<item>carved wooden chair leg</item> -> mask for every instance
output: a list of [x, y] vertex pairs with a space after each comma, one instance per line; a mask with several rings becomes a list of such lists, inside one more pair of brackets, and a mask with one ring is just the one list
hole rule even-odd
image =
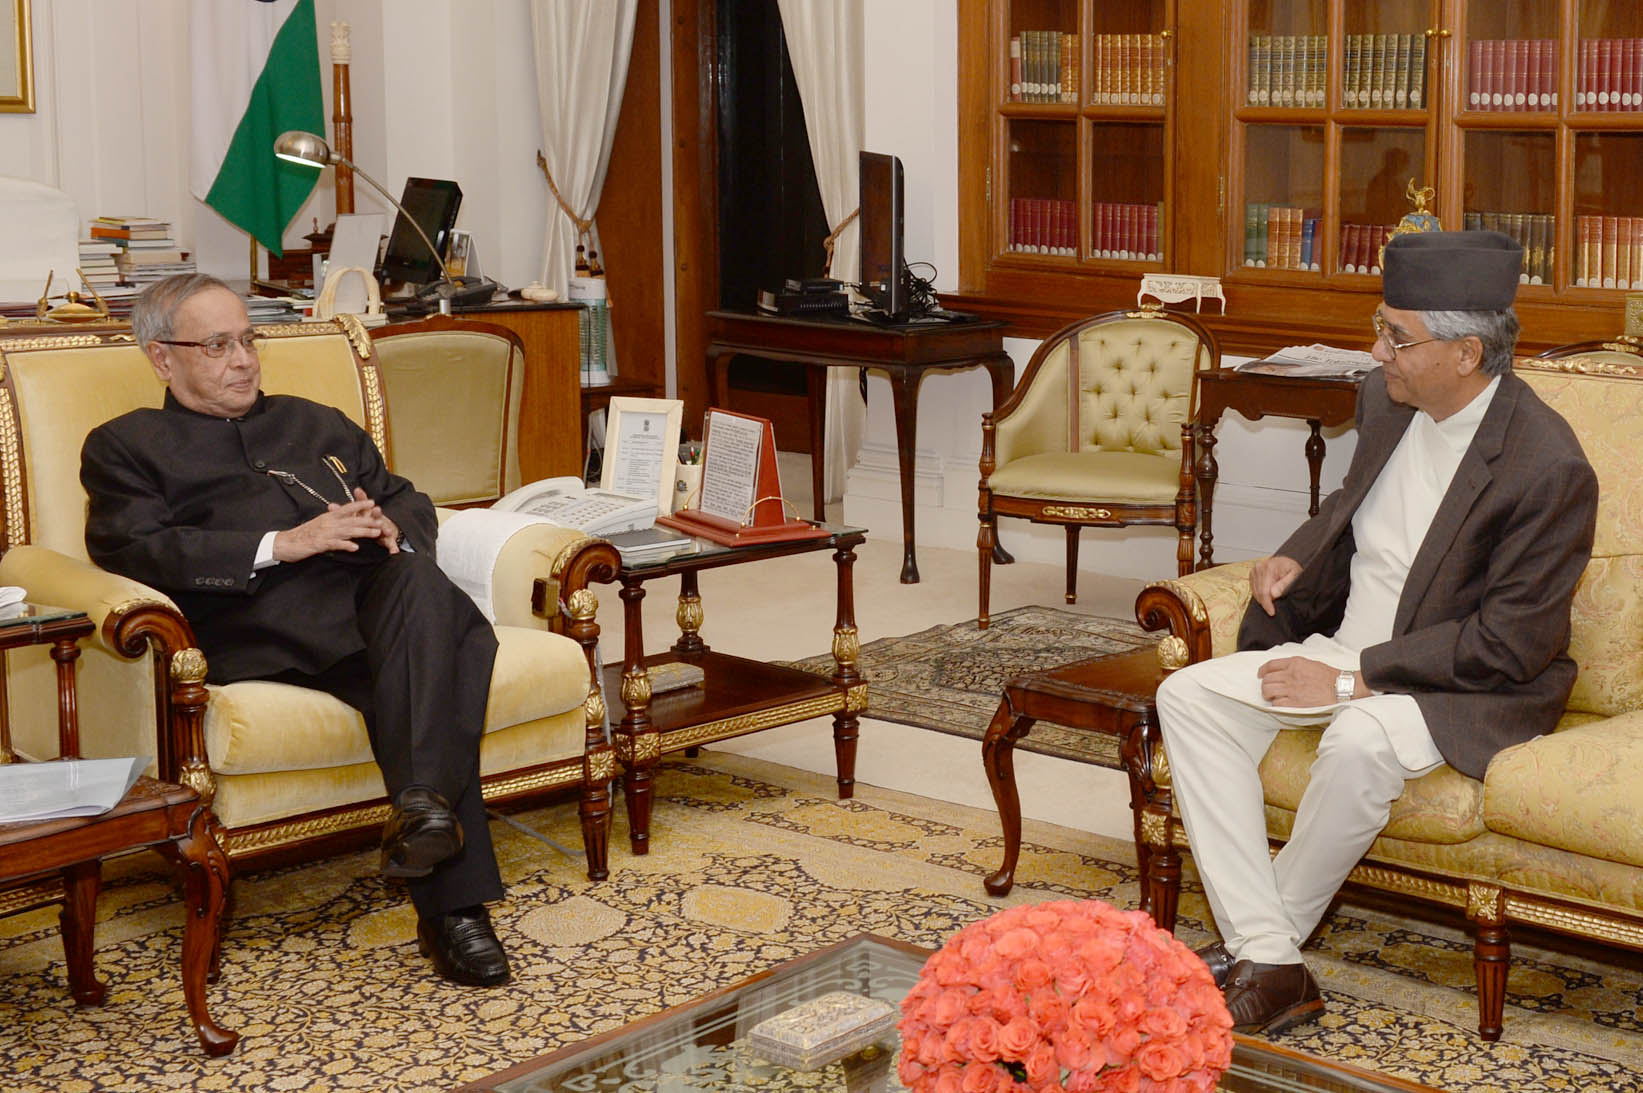
[[95, 859], [65, 868], [62, 876], [65, 898], [59, 917], [70, 991], [78, 1006], [93, 1006], [102, 1004], [106, 992], [105, 984], [96, 978], [94, 962], [94, 941], [96, 906], [100, 887], [100, 861]]
[[190, 818], [188, 835], [174, 844], [163, 844], [156, 849], [182, 866], [185, 898], [185, 918], [182, 964], [182, 978], [187, 1009], [204, 1052], [213, 1057], [229, 1053], [237, 1044], [240, 1034], [217, 1025], [210, 1015], [206, 995], [207, 979], [220, 943], [220, 920], [229, 880], [229, 865], [213, 830], [213, 817], [207, 806], [198, 805]]
[[996, 518], [982, 514], [978, 531], [977, 546], [979, 559], [978, 564], [978, 629], [984, 630], [988, 628], [990, 623], [989, 603], [990, 599], [990, 576], [996, 542]]
[[1171, 838], [1169, 814], [1150, 807], [1143, 817], [1143, 828], [1149, 847], [1146, 875], [1144, 879], [1147, 894], [1144, 898], [1145, 908], [1160, 928], [1170, 932], [1174, 930], [1178, 909], [1181, 869], [1181, 857]]
[[1510, 952], [1509, 932], [1504, 913], [1504, 895], [1499, 888], [1472, 884], [1468, 890], [1468, 915], [1474, 926], [1474, 965], [1478, 990], [1479, 1034], [1486, 1041], [1498, 1040], [1502, 1032], [1503, 1013]]
[[1065, 602], [1069, 604], [1076, 603], [1080, 526], [1070, 524], [1065, 527], [1066, 543], [1066, 585]]
[[[604, 778], [585, 784], [579, 802], [579, 810], [585, 851], [587, 858], [587, 876], [594, 881], [604, 880], [609, 876], [608, 849], [611, 821], [611, 787], [608, 770]], [[609, 761], [609, 754], [605, 752], [605, 759]]]

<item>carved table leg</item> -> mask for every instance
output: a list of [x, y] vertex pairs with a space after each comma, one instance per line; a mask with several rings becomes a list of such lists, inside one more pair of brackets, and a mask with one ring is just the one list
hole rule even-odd
[[853, 549], [847, 546], [836, 549], [833, 556], [837, 571], [836, 618], [832, 648], [836, 669], [831, 679], [844, 692], [846, 699], [843, 708], [835, 714], [833, 727], [839, 799], [853, 798], [855, 760], [859, 731], [860, 704], [852, 698], [852, 691], [860, 690], [862, 679], [857, 667], [860, 644], [854, 616], [853, 589], [853, 564], [855, 557]]
[[699, 632], [704, 620], [704, 613], [698, 586], [698, 575], [693, 569], [680, 573], [680, 588], [676, 610], [676, 621], [681, 634], [672, 647], [674, 652], [685, 655], [707, 652], [711, 648], [702, 641]]
[[1199, 515], [1201, 523], [1200, 539], [1199, 570], [1213, 566], [1213, 549], [1212, 516], [1214, 487], [1218, 476], [1218, 466], [1214, 456], [1216, 440], [1214, 432], [1215, 421], [1207, 419], [1199, 424], [1199, 454], [1195, 468], [1198, 485], [1199, 501]]
[[185, 898], [185, 924], [183, 946], [182, 975], [186, 1004], [203, 1050], [210, 1056], [220, 1056], [232, 1051], [239, 1040], [238, 1033], [221, 1028], [212, 1020], [207, 1007], [206, 984], [218, 947], [221, 914], [229, 878], [229, 865], [215, 835], [211, 813], [202, 805], [194, 808], [187, 833], [174, 843], [161, 844], [156, 849], [182, 866]]
[[1508, 966], [1510, 958], [1509, 930], [1504, 915], [1504, 893], [1497, 887], [1473, 884], [1468, 887], [1468, 914], [1474, 925], [1474, 964], [1478, 991], [1479, 1035], [1485, 1041], [1497, 1041], [1501, 1035]]
[[95, 859], [67, 867], [62, 872], [66, 899], [59, 915], [70, 991], [77, 1005], [92, 1006], [103, 1004], [106, 986], [96, 978], [94, 963], [94, 940], [96, 905], [100, 889], [100, 861]]
[[890, 376], [893, 394], [900, 479], [900, 491], [904, 556], [899, 579], [902, 584], [919, 583], [915, 551], [914, 512], [917, 401], [922, 373], [915, 369], [898, 368], [891, 370]]
[[1013, 750], [1016, 742], [1026, 736], [1037, 720], [1030, 717], [1014, 717], [1010, 700], [1007, 695], [996, 711], [985, 735], [982, 748], [983, 764], [1001, 822], [1004, 841], [1004, 856], [1000, 868], [985, 879], [984, 884], [990, 894], [1003, 897], [1011, 890], [1019, 855], [1021, 836], [1021, 811], [1013, 764]]
[[659, 736], [647, 713], [651, 694], [648, 673], [643, 663], [642, 602], [645, 594], [641, 581], [624, 578], [620, 596], [624, 603], [624, 632], [625, 654], [620, 690], [624, 711], [614, 742], [625, 772], [623, 781], [624, 797], [630, 825], [630, 845], [635, 856], [648, 853], [654, 772], [660, 753]]
[[1307, 419], [1309, 434], [1304, 450], [1308, 465], [1310, 489], [1308, 515], [1315, 516], [1319, 510], [1321, 466], [1325, 452], [1325, 444], [1321, 437], [1321, 422], [1317, 419]]
[[59, 706], [59, 731], [60, 753], [63, 758], [77, 758], [79, 754], [79, 742], [77, 708], [77, 691], [75, 683], [75, 663], [80, 654], [77, 637], [67, 637], [55, 641], [50, 648], [50, 656], [56, 664]]
[[1142, 837], [1150, 848], [1143, 883], [1145, 887], [1144, 907], [1160, 928], [1173, 933], [1177, 917], [1182, 859], [1170, 836], [1167, 803], [1156, 806], [1149, 806], [1141, 816]]

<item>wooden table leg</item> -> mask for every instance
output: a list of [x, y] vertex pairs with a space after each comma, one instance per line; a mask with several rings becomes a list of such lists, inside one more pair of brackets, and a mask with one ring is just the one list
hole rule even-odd
[[1015, 743], [1029, 732], [1037, 719], [1015, 716], [1010, 697], [1006, 694], [987, 729], [982, 746], [983, 764], [1001, 821], [1005, 854], [1000, 868], [984, 880], [986, 891], [995, 896], [1007, 895], [1011, 889], [1019, 856], [1022, 826], [1020, 801], [1013, 766], [1013, 751]]
[[680, 573], [680, 587], [676, 610], [676, 621], [681, 634], [672, 647], [673, 651], [682, 655], [700, 654], [709, 651], [709, 646], [702, 641], [699, 632], [705, 618], [698, 586], [698, 573], [692, 569]]
[[1214, 456], [1216, 420], [1206, 417], [1198, 426], [1199, 452], [1195, 467], [1199, 497], [1199, 513], [1201, 524], [1198, 569], [1205, 569], [1213, 566], [1213, 544], [1212, 523], [1213, 495], [1218, 473], [1218, 466]]
[[80, 654], [77, 637], [58, 638], [50, 647], [50, 656], [56, 664], [59, 706], [59, 732], [60, 752], [61, 758], [79, 758], [79, 744], [77, 710], [77, 692], [75, 680], [75, 663]]
[[818, 522], [825, 522], [826, 415], [827, 383], [829, 368], [806, 364], [804, 371], [806, 376], [812, 488], [813, 492], [813, 519]]
[[625, 651], [620, 693], [624, 711], [615, 739], [617, 755], [624, 768], [623, 788], [630, 829], [630, 846], [635, 856], [648, 853], [654, 774], [660, 753], [659, 735], [649, 718], [650, 683], [644, 663], [642, 627], [642, 603], [645, 593], [641, 581], [624, 578], [620, 596], [624, 603], [624, 629]]
[[186, 1003], [203, 1050], [210, 1056], [221, 1056], [233, 1050], [240, 1036], [215, 1024], [208, 1011], [205, 988], [218, 948], [220, 921], [229, 875], [228, 862], [216, 839], [209, 810], [201, 805], [193, 810], [187, 834], [174, 843], [162, 844], [156, 848], [183, 867], [185, 910], [182, 974]]
[[902, 584], [919, 583], [919, 576], [915, 557], [914, 504], [917, 402], [922, 371], [915, 369], [897, 368], [889, 370], [896, 424], [903, 534], [904, 557], [899, 579]]
[[70, 991], [78, 1006], [99, 1006], [105, 998], [105, 985], [96, 978], [94, 963], [94, 941], [96, 906], [100, 888], [100, 860], [95, 859], [71, 865], [62, 870], [65, 898], [59, 917]]
[[1317, 419], [1307, 419], [1309, 434], [1304, 450], [1308, 464], [1310, 489], [1308, 516], [1315, 516], [1319, 510], [1321, 466], [1325, 452], [1325, 444], [1321, 437], [1321, 422]]
[[854, 615], [853, 590], [853, 564], [855, 557], [853, 549], [847, 546], [838, 548], [833, 555], [837, 571], [836, 617], [832, 649], [836, 668], [831, 680], [847, 694], [845, 707], [835, 714], [833, 727], [839, 799], [853, 798], [855, 762], [859, 732], [859, 711], [848, 698], [849, 692], [863, 682], [857, 667], [860, 645]]

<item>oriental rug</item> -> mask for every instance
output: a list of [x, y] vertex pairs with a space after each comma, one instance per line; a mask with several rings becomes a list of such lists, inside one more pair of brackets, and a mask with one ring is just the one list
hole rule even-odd
[[[34, 912], [0, 920], [0, 1087], [7, 1091], [446, 1090], [675, 1004], [865, 930], [935, 948], [962, 925], [1014, 903], [1097, 897], [1124, 908], [1136, 905], [1136, 872], [1128, 843], [1031, 821], [1025, 824], [1017, 887], [1006, 900], [986, 897], [981, 878], [997, 866], [1002, 842], [992, 814], [859, 784], [854, 801], [835, 800], [833, 779], [708, 750], [695, 759], [666, 760], [658, 774], [651, 853], [632, 857], [622, 821], [613, 833], [610, 878], [590, 884], [581, 866], [504, 823], [492, 823], [509, 898], [492, 910], [513, 962], [513, 983], [491, 991], [459, 987], [433, 978], [415, 948], [413, 915], [399, 891], [374, 873], [375, 853], [363, 852], [240, 878], [211, 1003], [217, 1021], [243, 1034], [234, 1054], [206, 1060], [187, 1025], [178, 974], [182, 908], [157, 857], [141, 855], [109, 863], [99, 911], [97, 968], [110, 987], [103, 1007], [75, 1009], [67, 993], [54, 913]], [[1643, 1091], [1643, 972], [1516, 945], [1502, 1042], [1487, 1045], [1476, 1037], [1469, 948], [1461, 934], [1351, 906], [1332, 915], [1308, 955], [1330, 1007], [1323, 1021], [1281, 1035], [1283, 1045], [1450, 1090]], [[579, 844], [575, 804], [570, 802], [518, 816], [562, 844]], [[1189, 869], [1183, 884], [1180, 937], [1192, 946], [1205, 941], [1203, 895]]]
[[[1050, 669], [1081, 660], [1156, 644], [1162, 635], [1141, 630], [1133, 621], [1084, 615], [1053, 607], [1025, 606], [993, 614], [988, 630], [977, 630], [975, 620], [933, 627], [915, 634], [872, 640], [861, 647], [858, 666], [869, 683], [869, 717], [981, 740], [1001, 700], [1005, 683], [1017, 676]], [[1120, 770], [1117, 739], [1039, 721], [1016, 748]], [[836, 667], [830, 654], [798, 661], [796, 667], [829, 676]]]

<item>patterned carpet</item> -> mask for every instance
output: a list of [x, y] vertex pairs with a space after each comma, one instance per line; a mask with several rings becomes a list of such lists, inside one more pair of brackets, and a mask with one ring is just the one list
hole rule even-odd
[[[1008, 680], [1026, 673], [1054, 668], [1074, 661], [1155, 644], [1160, 636], [1142, 631], [1133, 621], [1082, 615], [1053, 607], [1024, 606], [993, 615], [988, 631], [977, 630], [974, 620], [931, 628], [912, 635], [880, 639], [861, 646], [859, 665], [870, 686], [869, 713], [873, 718], [925, 728], [981, 741]], [[1116, 739], [1039, 722], [1017, 748], [1117, 769], [1120, 765]], [[798, 661], [796, 667], [829, 676], [836, 665], [829, 654]]]
[[[0, 922], [0, 1089], [84, 1093], [118, 1090], [445, 1090], [695, 996], [833, 941], [867, 930], [933, 947], [961, 925], [1011, 903], [1092, 896], [1133, 907], [1137, 891], [1129, 847], [1101, 837], [1028, 822], [1015, 892], [1004, 902], [985, 897], [980, 878], [998, 865], [1001, 837], [991, 814], [864, 786], [851, 803], [834, 800], [832, 778], [711, 751], [697, 759], [668, 761], [658, 778], [653, 851], [634, 859], [618, 822], [609, 881], [590, 885], [579, 866], [507, 825], [493, 824], [510, 893], [495, 915], [514, 962], [514, 984], [492, 991], [454, 987], [430, 977], [412, 939], [412, 913], [361, 853], [242, 879], [212, 1005], [216, 1019], [244, 1035], [234, 1055], [204, 1059], [187, 1027], [176, 971], [181, 909], [151, 855], [112, 863], [100, 907], [99, 970], [110, 986], [104, 1007], [77, 1011], [67, 999], [54, 915], [39, 911]], [[1491, 1046], [1477, 1040], [1468, 948], [1461, 935], [1350, 907], [1330, 919], [1312, 957], [1330, 1007], [1325, 1021], [1283, 1035], [1284, 1045], [1452, 1090], [1643, 1090], [1643, 974], [1525, 948], [1513, 968], [1503, 1042]], [[573, 803], [522, 815], [562, 844], [579, 841]], [[1204, 941], [1202, 893], [1189, 875], [1183, 886], [1181, 937], [1190, 944]]]

